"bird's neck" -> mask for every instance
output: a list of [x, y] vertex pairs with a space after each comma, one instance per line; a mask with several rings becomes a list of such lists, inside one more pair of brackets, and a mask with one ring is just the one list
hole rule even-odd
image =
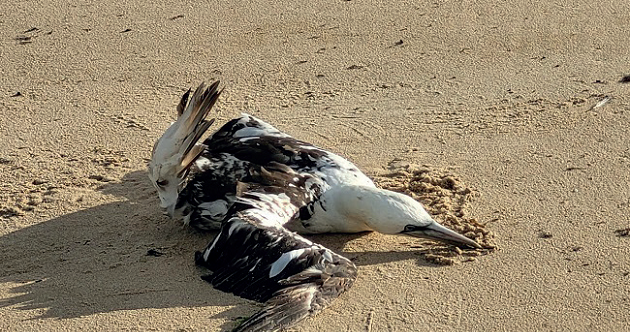
[[341, 220], [330, 220], [333, 226], [337, 224], [339, 228], [347, 227], [351, 229], [334, 229], [330, 231], [345, 232], [367, 230], [375, 230], [387, 234], [397, 234], [408, 224], [421, 224], [431, 222], [432, 219], [419, 202], [406, 195], [370, 186], [348, 186], [336, 186], [326, 191], [322, 197], [322, 209], [326, 210], [324, 214], [331, 218], [337, 218]]

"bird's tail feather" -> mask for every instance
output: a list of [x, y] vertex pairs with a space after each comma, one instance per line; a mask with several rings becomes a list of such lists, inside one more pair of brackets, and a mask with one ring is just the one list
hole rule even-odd
[[205, 120], [223, 90], [218, 90], [219, 81], [217, 81], [208, 87], [202, 82], [193, 94], [189, 102], [188, 99], [190, 89], [185, 93], [177, 107], [178, 119], [173, 125], [176, 129], [172, 140], [176, 154], [181, 155], [181, 159], [178, 176], [182, 176], [205, 149], [205, 145], [197, 144], [201, 138], [213, 123], [215, 119]]

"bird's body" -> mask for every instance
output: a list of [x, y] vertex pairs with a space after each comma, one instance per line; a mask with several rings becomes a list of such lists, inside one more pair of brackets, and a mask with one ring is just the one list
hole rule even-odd
[[[176, 204], [167, 208], [172, 210], [172, 215], [181, 217], [186, 224], [201, 230], [214, 230], [219, 229], [230, 206], [234, 202], [237, 184], [248, 179], [250, 166], [265, 166], [271, 163], [279, 163], [287, 166], [299, 173], [308, 173], [320, 180], [316, 188], [306, 190], [317, 190], [313, 197], [317, 198], [329, 189], [342, 185], [350, 185], [375, 187], [374, 183], [352, 163], [333, 153], [286, 135], [270, 125], [250, 115], [244, 114], [240, 117], [229, 121], [203, 142], [205, 149], [196, 161], [189, 181], [179, 194]], [[299, 222], [311, 218], [314, 207], [312, 203], [300, 211], [291, 221], [291, 229], [305, 233], [325, 233], [316, 229], [310, 230]], [[333, 229], [328, 232], [344, 232]], [[313, 223], [305, 222], [305, 226]]]
[[201, 230], [220, 230], [205, 250], [197, 254], [196, 262], [211, 269], [212, 274], [204, 278], [218, 289], [265, 303], [265, 308], [242, 324], [237, 331], [270, 331], [287, 327], [327, 306], [332, 300], [350, 287], [356, 278], [356, 268], [351, 261], [297, 234], [328, 233], [352, 233], [373, 230], [388, 234], [399, 234], [432, 239], [472, 247], [480, 247], [477, 243], [436, 223], [418, 202], [402, 194], [377, 188], [372, 181], [351, 162], [333, 153], [291, 137], [259, 119], [247, 114], [229, 121], [202, 143], [197, 143], [213, 121], [204, 120], [219, 95], [218, 82], [205, 89], [203, 83], [195, 92], [189, 104], [187, 92], [178, 107], [179, 118], [156, 143], [149, 168], [149, 176], [158, 190], [162, 206], [174, 217], [182, 218], [184, 223]]

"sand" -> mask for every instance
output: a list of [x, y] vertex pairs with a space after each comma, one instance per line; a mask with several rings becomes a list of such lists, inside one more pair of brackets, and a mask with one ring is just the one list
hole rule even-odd
[[192, 258], [194, 251], [205, 246], [212, 235], [194, 233], [163, 215], [145, 169], [152, 145], [174, 117], [180, 94], [203, 81], [221, 79], [226, 89], [216, 108], [219, 123], [244, 111], [259, 116], [297, 137], [327, 148], [355, 162], [382, 185], [406, 191], [428, 204], [438, 220], [475, 234], [493, 249], [471, 256], [415, 239], [375, 234], [316, 236], [315, 240], [355, 260], [361, 274], [352, 289], [325, 312], [298, 325], [294, 331], [626, 331], [630, 325], [630, 129], [630, 85], [622, 78], [630, 72], [630, 3], [626, 1], [360, 1], [127, 1], [112, 5], [94, 1], [5, 1], [0, 4], [0, 331], [218, 331], [231, 329], [241, 317], [250, 315], [259, 308], [251, 302], [216, 291], [200, 279]]

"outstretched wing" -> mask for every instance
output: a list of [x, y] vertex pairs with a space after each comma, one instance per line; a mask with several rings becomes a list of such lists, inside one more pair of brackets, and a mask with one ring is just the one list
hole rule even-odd
[[349, 260], [284, 228], [284, 224], [298, 212], [299, 208], [312, 199], [318, 189], [318, 181], [309, 175], [298, 173], [286, 166], [272, 163], [269, 167], [251, 170], [252, 182], [240, 183], [237, 200], [230, 210], [230, 218], [223, 224], [219, 233], [205, 251], [196, 253], [196, 262], [208, 268], [213, 274], [203, 277], [217, 289], [249, 299], [265, 303], [265, 307], [238, 327], [234, 331], [273, 331], [289, 327], [326, 307], [343, 292], [350, 288], [356, 278], [356, 266]]

